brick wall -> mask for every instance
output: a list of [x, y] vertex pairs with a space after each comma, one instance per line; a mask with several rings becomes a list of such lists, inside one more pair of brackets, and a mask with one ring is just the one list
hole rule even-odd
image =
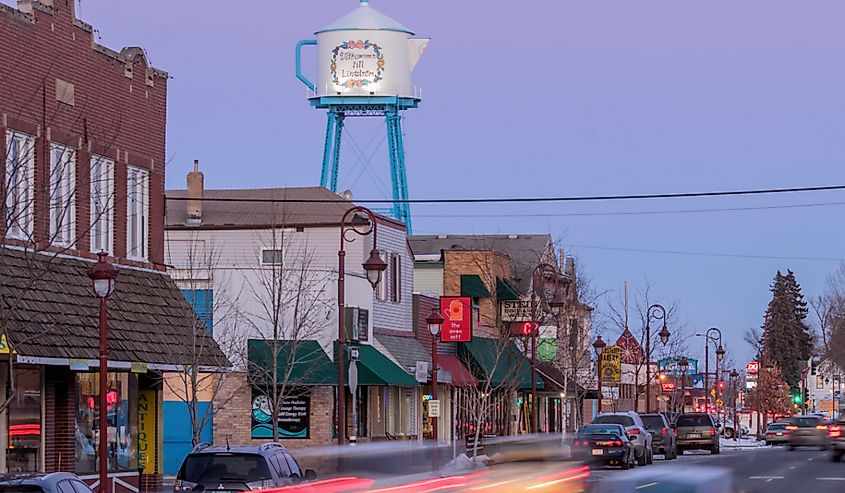
[[44, 366], [44, 373], [45, 387], [44, 391], [45, 409], [44, 426], [45, 448], [45, 472], [66, 471], [74, 472], [75, 464], [75, 423], [77, 403], [76, 394], [76, 384], [72, 373], [66, 367]]
[[496, 278], [509, 279], [511, 275], [511, 267], [510, 258], [504, 254], [488, 250], [444, 250], [444, 257], [443, 290], [444, 296], [461, 296], [461, 290], [460, 279], [462, 275], [478, 275], [492, 297], [479, 299], [480, 324], [495, 327], [497, 318], [498, 304], [495, 297], [496, 289]]
[[[120, 258], [126, 253], [125, 222], [126, 167], [130, 164], [150, 170], [149, 260], [163, 270], [164, 175], [167, 74], [147, 66], [146, 57], [140, 48], [124, 48], [120, 53], [98, 45], [94, 40], [92, 27], [75, 18], [74, 0], [33, 0], [25, 13], [0, 3], [0, 126], [5, 137], [6, 127], [36, 136], [36, 185], [38, 189], [36, 204], [36, 241], [43, 241], [48, 231], [47, 180], [48, 153], [50, 142], [60, 142], [77, 148], [77, 232], [86, 231], [90, 220], [88, 205], [88, 178], [90, 153], [95, 152], [117, 158], [114, 176], [116, 207], [114, 218], [114, 254]], [[94, 258], [88, 253], [89, 239], [81, 233], [77, 246], [79, 255]], [[66, 94], [65, 83], [73, 85], [73, 101], [62, 96]]]
[[[264, 443], [268, 440], [252, 440], [250, 436], [252, 401], [251, 390], [247, 383], [246, 373], [238, 373], [228, 377], [226, 382], [218, 393], [216, 401], [225, 402], [225, 406], [215, 414], [213, 424], [213, 439], [215, 444], [225, 444], [228, 438], [231, 445], [240, 444], [259, 444]], [[311, 393], [310, 440], [283, 440], [284, 445], [290, 449], [330, 444], [335, 441], [332, 437], [333, 421], [332, 416], [334, 387], [313, 387]]]

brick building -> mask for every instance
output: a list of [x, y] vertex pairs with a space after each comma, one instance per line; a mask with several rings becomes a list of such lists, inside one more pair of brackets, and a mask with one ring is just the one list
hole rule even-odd
[[98, 303], [86, 274], [98, 252], [105, 252], [120, 272], [109, 305], [109, 374], [108, 451], [112, 491], [140, 491], [154, 486], [160, 471], [161, 371], [177, 369], [182, 349], [196, 339], [208, 344], [209, 354], [222, 356], [214, 341], [197, 328], [195, 315], [163, 268], [164, 174], [167, 73], [149, 66], [142, 48], [132, 47], [115, 51], [94, 42], [93, 27], [75, 17], [73, 0], [19, 0], [16, 8], [0, 3], [0, 148], [3, 154], [0, 238], [0, 403], [9, 398], [9, 406], [0, 412], [0, 472], [74, 471], [93, 482], [96, 477], [98, 396]]

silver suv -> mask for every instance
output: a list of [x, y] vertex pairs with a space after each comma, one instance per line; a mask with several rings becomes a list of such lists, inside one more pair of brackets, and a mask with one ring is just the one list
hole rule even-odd
[[629, 439], [634, 445], [635, 454], [638, 465], [642, 466], [653, 463], [652, 448], [652, 435], [646, 431], [646, 428], [639, 414], [629, 410], [628, 412], [604, 413], [597, 416], [592, 422], [595, 424], [619, 424], [625, 427]]

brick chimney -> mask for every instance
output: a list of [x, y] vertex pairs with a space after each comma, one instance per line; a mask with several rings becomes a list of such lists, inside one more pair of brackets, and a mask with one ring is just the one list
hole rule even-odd
[[203, 173], [199, 171], [199, 161], [194, 159], [194, 166], [193, 170], [187, 174], [187, 198], [186, 205], [187, 209], [186, 226], [200, 226], [202, 222], [204, 183], [204, 177]]

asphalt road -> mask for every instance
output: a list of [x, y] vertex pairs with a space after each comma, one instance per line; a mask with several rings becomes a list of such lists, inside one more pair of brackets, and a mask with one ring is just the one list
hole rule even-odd
[[[723, 448], [721, 454], [714, 456], [705, 453], [691, 452], [675, 461], [665, 461], [659, 458], [655, 459], [654, 464], [646, 467], [678, 467], [681, 471], [690, 470], [686, 466], [698, 465], [723, 467], [732, 470], [736, 489], [739, 493], [766, 493], [795, 492], [806, 493], [845, 492], [845, 462], [835, 463], [831, 461], [829, 453], [811, 449], [799, 449], [791, 452], [782, 447], [764, 447], [756, 449], [727, 450]], [[598, 469], [593, 472], [591, 481], [599, 481], [606, 476], [622, 473], [611, 469]]]

